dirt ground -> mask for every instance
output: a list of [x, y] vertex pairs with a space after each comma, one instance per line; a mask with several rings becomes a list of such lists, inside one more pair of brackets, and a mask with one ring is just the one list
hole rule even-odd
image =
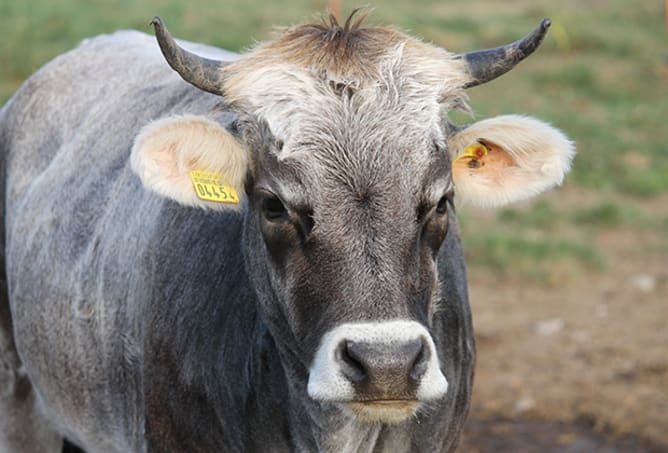
[[[571, 272], [557, 272], [547, 285], [496, 277], [489, 269], [470, 269], [469, 281], [478, 352], [478, 358], [471, 414], [460, 448], [461, 452], [591, 452], [668, 452], [668, 253], [661, 230], [640, 231], [631, 228], [598, 233], [593, 241], [605, 253], [608, 263], [605, 270], [578, 275]], [[668, 200], [656, 200], [643, 208], [649, 211], [662, 208], [665, 213]]]

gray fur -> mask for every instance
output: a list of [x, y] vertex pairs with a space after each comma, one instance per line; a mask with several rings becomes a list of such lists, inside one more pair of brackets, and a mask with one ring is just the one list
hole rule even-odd
[[[28, 420], [49, 420], [34, 437], [44, 451], [55, 451], [54, 436], [65, 436], [92, 452], [308, 451], [337, 452], [453, 451], [468, 409], [475, 355], [459, 231], [451, 204], [448, 209], [449, 230], [438, 254], [436, 275], [433, 259], [417, 243], [416, 211], [420, 202], [435, 203], [442, 193], [431, 193], [432, 184], [447, 187], [450, 173], [444, 134], [435, 116], [429, 123], [387, 128], [394, 112], [405, 118], [405, 110], [342, 107], [332, 115], [304, 127], [302, 137], [273, 137], [270, 124], [242, 115], [239, 134], [254, 153], [247, 206], [240, 212], [215, 212], [183, 207], [145, 190], [129, 166], [129, 153], [139, 129], [152, 120], [175, 114], [197, 114], [229, 122], [225, 100], [187, 85], [166, 66], [152, 38], [134, 31], [94, 38], [57, 59], [32, 76], [0, 112], [0, 148], [4, 169], [7, 297], [0, 298], [0, 448], [12, 449], [12, 437], [29, 435]], [[424, 405], [414, 417], [397, 425], [360, 422], [338, 404], [313, 401], [306, 394], [308, 368], [324, 332], [341, 322], [410, 319], [423, 323], [433, 336], [449, 389], [443, 399]], [[310, 205], [314, 223], [309, 252], [289, 253], [279, 267], [265, 240], [256, 188], [282, 189], [288, 206]], [[18, 393], [3, 390], [23, 378], [31, 407], [10, 412], [6, 409], [22, 404]], [[293, 147], [279, 158], [278, 139]]]

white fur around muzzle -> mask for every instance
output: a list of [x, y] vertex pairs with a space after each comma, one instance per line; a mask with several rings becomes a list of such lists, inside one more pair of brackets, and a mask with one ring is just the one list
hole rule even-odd
[[420, 381], [416, 395], [419, 401], [428, 401], [438, 399], [445, 395], [448, 388], [448, 383], [441, 370], [434, 342], [426, 328], [417, 322], [411, 321], [388, 321], [373, 323], [349, 323], [338, 326], [325, 334], [311, 366], [307, 390], [309, 397], [320, 401], [347, 402], [355, 400], [355, 391], [353, 385], [344, 375], [335, 357], [337, 347], [343, 340], [381, 344], [404, 343], [418, 339], [422, 339], [423, 343], [429, 350], [429, 359], [427, 370]]

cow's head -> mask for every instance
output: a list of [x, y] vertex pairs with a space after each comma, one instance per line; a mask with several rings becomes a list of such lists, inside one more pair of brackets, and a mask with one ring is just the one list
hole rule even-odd
[[[500, 76], [536, 49], [548, 29], [548, 19], [523, 39], [504, 47], [461, 55], [453, 54], [386, 28], [360, 28], [358, 23], [299, 26], [230, 64], [200, 58], [178, 47], [157, 17], [153, 22], [165, 59], [185, 80], [206, 91], [219, 94], [240, 117], [231, 131], [211, 118], [188, 116], [166, 118], [146, 126], [137, 139], [132, 154], [133, 167], [148, 188], [186, 205], [228, 210], [246, 204], [246, 261], [262, 304], [262, 311], [281, 349], [304, 363], [308, 396], [317, 401], [340, 403], [354, 411], [361, 420], [393, 422], [408, 418], [422, 403], [444, 397], [448, 385], [430, 329], [436, 312], [449, 297], [439, 293], [437, 261], [447, 234], [455, 226], [453, 198], [478, 206], [498, 206], [537, 194], [562, 182], [574, 153], [573, 145], [562, 133], [541, 121], [521, 116], [502, 116], [459, 127], [447, 120], [448, 110], [468, 108], [465, 89]], [[201, 171], [227, 187], [202, 184], [212, 192], [235, 196], [239, 204], [219, 203], [198, 193], [190, 172]]]

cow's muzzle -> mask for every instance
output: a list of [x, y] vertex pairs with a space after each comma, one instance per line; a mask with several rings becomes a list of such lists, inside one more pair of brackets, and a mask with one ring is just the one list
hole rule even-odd
[[399, 422], [412, 415], [422, 403], [440, 398], [446, 394], [448, 384], [440, 369], [434, 343], [427, 330], [419, 323], [412, 321], [387, 321], [389, 322], [345, 324], [332, 329], [324, 336], [311, 367], [307, 389], [310, 397], [319, 401], [343, 403], [363, 421]]

